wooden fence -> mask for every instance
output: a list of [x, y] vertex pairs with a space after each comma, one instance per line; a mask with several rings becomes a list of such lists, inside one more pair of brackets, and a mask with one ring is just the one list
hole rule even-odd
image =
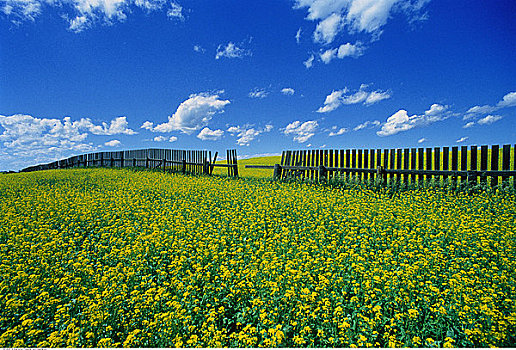
[[283, 179], [290, 178], [308, 179], [315, 181], [324, 181], [334, 178], [361, 180], [383, 180], [385, 184], [394, 181], [407, 183], [424, 182], [444, 182], [449, 179], [452, 183], [464, 182], [475, 183], [481, 182], [488, 183], [493, 186], [497, 185], [502, 181], [507, 182], [512, 176], [512, 183], [516, 188], [516, 153], [511, 145], [494, 145], [490, 148], [486, 145], [478, 147], [474, 146], [451, 147], [386, 149], [309, 150], [283, 151], [280, 163], [273, 166], [245, 165], [249, 168], [274, 168], [274, 177]]
[[193, 174], [203, 174], [212, 175], [214, 167], [226, 167], [228, 170], [228, 176], [238, 177], [238, 170], [236, 150], [227, 150], [227, 164], [216, 164], [218, 152], [215, 152], [213, 159], [211, 151], [201, 150], [148, 149], [136, 150], [105, 152], [101, 152], [79, 155], [45, 164], [28, 167], [20, 171], [27, 172], [52, 169], [59, 169], [81, 167], [117, 167], [121, 168], [126, 167], [141, 168], [160, 169], [164, 171], [179, 172]]

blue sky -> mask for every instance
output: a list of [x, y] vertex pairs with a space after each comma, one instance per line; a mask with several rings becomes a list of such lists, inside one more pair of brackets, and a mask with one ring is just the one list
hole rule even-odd
[[174, 0], [0, 0], [0, 170], [16, 170], [26, 166], [88, 152], [144, 148], [207, 149], [222, 152], [228, 148], [236, 148], [239, 156], [277, 154], [285, 149], [419, 147], [516, 143], [516, 5], [515, 1], [332, 0], [212, 1]]

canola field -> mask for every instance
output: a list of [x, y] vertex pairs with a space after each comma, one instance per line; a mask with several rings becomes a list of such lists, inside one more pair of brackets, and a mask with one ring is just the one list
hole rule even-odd
[[400, 347], [461, 347], [514, 346], [516, 342], [516, 195], [508, 192], [453, 193], [443, 189], [411, 190], [395, 193], [359, 188], [340, 188], [307, 184], [270, 182], [266, 180], [174, 175], [118, 169], [74, 169], [0, 175], [0, 347]]

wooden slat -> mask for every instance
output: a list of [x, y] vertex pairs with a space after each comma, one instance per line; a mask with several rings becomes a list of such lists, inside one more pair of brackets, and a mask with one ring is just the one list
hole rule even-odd
[[[452, 147], [451, 158], [451, 170], [458, 170], [458, 146], [454, 146]], [[455, 186], [457, 183], [457, 178], [453, 176], [452, 181], [454, 184]]]
[[[509, 144], [505, 145], [503, 145], [502, 154], [502, 170], [510, 170], [510, 161], [511, 145]], [[509, 179], [507, 176], [503, 176], [502, 178], [502, 182], [505, 183]]]
[[[442, 154], [443, 152], [442, 161], [442, 170], [449, 170], [449, 147], [443, 147]], [[445, 182], [448, 178], [449, 177], [445, 175], [444, 177], [443, 175], [443, 182]]]
[[[364, 149], [363, 154], [363, 168], [369, 168], [369, 151], [368, 149]], [[367, 181], [368, 181], [369, 177], [369, 173], [365, 173], [364, 176], [364, 180]]]
[[[422, 170], [424, 169], [424, 148], [418, 148], [418, 156], [417, 169]], [[424, 177], [421, 175], [417, 175], [417, 178], [419, 185], [422, 185], [424, 180]]]
[[[396, 169], [402, 169], [402, 149], [397, 149], [396, 152]], [[399, 175], [395, 177], [397, 182], [401, 182], [401, 175]]]
[[[478, 151], [477, 146], [471, 146], [470, 157], [470, 170], [474, 170], [473, 171], [477, 170], [478, 155]], [[472, 178], [468, 178], [469, 183], [475, 185], [477, 184], [477, 178], [475, 177], [470, 177]]]
[[[462, 170], [466, 171], [468, 166], [468, 147], [466, 146], [461, 146], [461, 170]], [[461, 177], [461, 183], [465, 182], [467, 179], [467, 177], [463, 177], [465, 176]]]
[[[409, 154], [410, 150], [407, 148], [406, 147], [403, 151], [403, 169], [407, 169], [406, 170], [410, 169], [410, 163]], [[406, 174], [403, 178], [406, 183], [408, 184], [409, 180], [408, 174], [407, 176]]]
[[[371, 149], [370, 151], [370, 155], [369, 168], [374, 169], [376, 169], [375, 156], [375, 149]], [[370, 176], [370, 180], [373, 181], [374, 181], [376, 173], [372, 173]]]
[[[434, 150], [434, 170], [440, 170], [441, 168], [440, 152], [440, 148], [439, 147], [435, 147]], [[440, 178], [437, 178], [436, 181], [438, 183], [440, 182]]]
[[[426, 148], [426, 170], [431, 170], [432, 168], [432, 152], [433, 154], [432, 148]], [[430, 176], [425, 176], [426, 182], [428, 183], [431, 181], [432, 177]]]
[[[383, 162], [382, 168], [387, 169], [388, 167], [390, 154], [389, 156], [389, 149], [384, 149]], [[387, 181], [387, 177], [385, 174], [383, 179], [386, 183]]]
[[[488, 147], [487, 145], [483, 145], [481, 146], [480, 155], [480, 170], [487, 170], [488, 160]], [[486, 183], [487, 181], [487, 177], [481, 175], [480, 180], [482, 183]]]
[[[342, 148], [340, 151], [340, 167], [345, 167], [344, 163], [345, 159], [345, 152]], [[341, 170], [340, 175], [340, 177], [343, 178], [343, 173]]]
[[[511, 170], [515, 170], [516, 168], [516, 145], [515, 143], [513, 150], [513, 169]], [[513, 187], [516, 188], [516, 176], [514, 176], [513, 179]]]
[[[362, 168], [363, 160], [363, 151], [362, 149], [358, 149], [357, 152], [357, 168], [361, 169]], [[363, 173], [357, 173], [356, 177], [358, 181], [361, 181]]]
[[[498, 162], [499, 164], [499, 145], [492, 145], [491, 152], [491, 170], [495, 170], [495, 171], [499, 169]], [[491, 179], [491, 186], [495, 187], [498, 183], [498, 177], [496, 176], [492, 176]]]
[[[356, 168], [356, 157], [357, 151], [356, 149], [352, 149], [351, 154], [351, 166], [352, 168]], [[356, 174], [357, 173], [353, 172], [351, 174], [352, 179], [355, 180], [355, 176]]]

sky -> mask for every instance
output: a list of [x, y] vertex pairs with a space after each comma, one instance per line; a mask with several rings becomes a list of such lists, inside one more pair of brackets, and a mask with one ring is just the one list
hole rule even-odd
[[271, 0], [267, 1], [139, 0], [0, 0], [0, 170], [18, 170], [25, 167], [90, 152], [149, 148], [204, 149], [225, 154], [224, 150], [235, 148], [239, 157], [280, 154], [285, 149], [401, 148], [516, 143], [516, 2], [509, 0], [486, 1], [374, 0]]

